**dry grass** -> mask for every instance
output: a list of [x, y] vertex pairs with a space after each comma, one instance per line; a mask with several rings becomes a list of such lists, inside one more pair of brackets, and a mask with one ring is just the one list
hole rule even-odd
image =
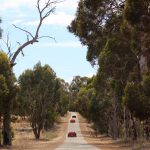
[[87, 123], [87, 122], [83, 117], [78, 114], [78, 119], [79, 117], [81, 131], [85, 139], [88, 143], [93, 145], [102, 150], [150, 150], [150, 141], [132, 142], [126, 142], [119, 140], [111, 140], [113, 139], [104, 135], [98, 135], [98, 137], [95, 137], [93, 129], [91, 128], [91, 124]]
[[69, 118], [69, 114], [68, 114], [64, 117], [60, 118], [60, 122], [59, 120], [52, 129], [46, 132], [47, 131], [42, 131], [40, 140], [35, 140], [35, 138], [33, 134], [32, 130], [29, 123], [26, 121], [20, 121], [12, 124], [14, 130], [15, 136], [13, 142], [13, 146], [9, 147], [6, 147], [0, 148], [0, 150], [4, 150], [8, 149], [13, 150], [42, 150], [40, 149], [47, 150], [53, 150], [62, 143], [65, 139], [65, 138], [67, 127], [68, 122]]

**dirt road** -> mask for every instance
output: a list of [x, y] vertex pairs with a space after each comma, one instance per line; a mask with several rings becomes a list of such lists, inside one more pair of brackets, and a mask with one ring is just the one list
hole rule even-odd
[[[80, 129], [78, 117], [74, 119], [77, 121], [74, 123], [68, 123], [68, 132], [71, 131], [75, 131], [77, 133], [77, 137], [67, 137], [67, 136], [66, 134], [66, 138], [63, 144], [62, 144], [57, 148], [54, 150], [100, 150], [95, 147], [87, 143], [84, 139], [81, 133], [81, 130]], [[71, 112], [71, 116], [74, 115], [78, 116], [77, 115], [77, 114]]]

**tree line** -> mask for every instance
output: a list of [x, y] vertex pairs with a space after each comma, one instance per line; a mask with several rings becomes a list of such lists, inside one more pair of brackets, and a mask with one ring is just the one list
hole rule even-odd
[[[82, 77], [75, 77], [71, 84], [72, 88], [71, 95], [73, 96], [72, 101], [74, 107], [79, 105], [81, 107], [76, 107], [86, 118], [94, 123], [95, 130], [102, 133], [105, 133], [114, 139], [121, 138], [137, 140], [140, 137], [149, 138], [150, 134], [150, 93], [149, 95], [150, 87], [150, 42], [149, 44], [150, 36], [150, 0], [138, 0], [140, 1], [132, 0], [79, 0], [78, 6], [75, 17], [68, 28], [69, 31], [79, 38], [82, 44], [87, 46], [88, 49], [87, 54], [87, 59], [91, 64], [92, 66], [97, 65], [99, 66], [96, 76], [85, 81]], [[75, 80], [77, 84], [73, 84]]]

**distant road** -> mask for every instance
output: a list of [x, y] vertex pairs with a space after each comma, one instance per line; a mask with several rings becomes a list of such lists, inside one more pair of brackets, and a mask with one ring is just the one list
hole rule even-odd
[[[93, 146], [88, 144], [84, 139], [81, 133], [79, 123], [78, 117], [76, 119], [75, 117], [76, 123], [70, 123], [69, 121], [68, 126], [68, 132], [66, 134], [66, 139], [62, 145], [61, 145], [57, 148], [54, 150], [100, 150], [98, 149], [97, 148]], [[77, 137], [69, 137], [68, 139], [67, 134], [70, 131], [75, 131], [77, 133]], [[71, 116], [74, 115], [78, 116], [76, 115], [78, 114], [72, 112], [71, 111]]]

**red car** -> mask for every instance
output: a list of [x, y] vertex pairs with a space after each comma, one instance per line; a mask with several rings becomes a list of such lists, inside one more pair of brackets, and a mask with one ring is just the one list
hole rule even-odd
[[68, 133], [68, 137], [77, 137], [77, 136], [76, 132], [72, 131], [71, 131], [69, 132]]
[[70, 119], [70, 123], [75, 123], [75, 119]]
[[72, 118], [76, 118], [76, 115], [73, 115]]

